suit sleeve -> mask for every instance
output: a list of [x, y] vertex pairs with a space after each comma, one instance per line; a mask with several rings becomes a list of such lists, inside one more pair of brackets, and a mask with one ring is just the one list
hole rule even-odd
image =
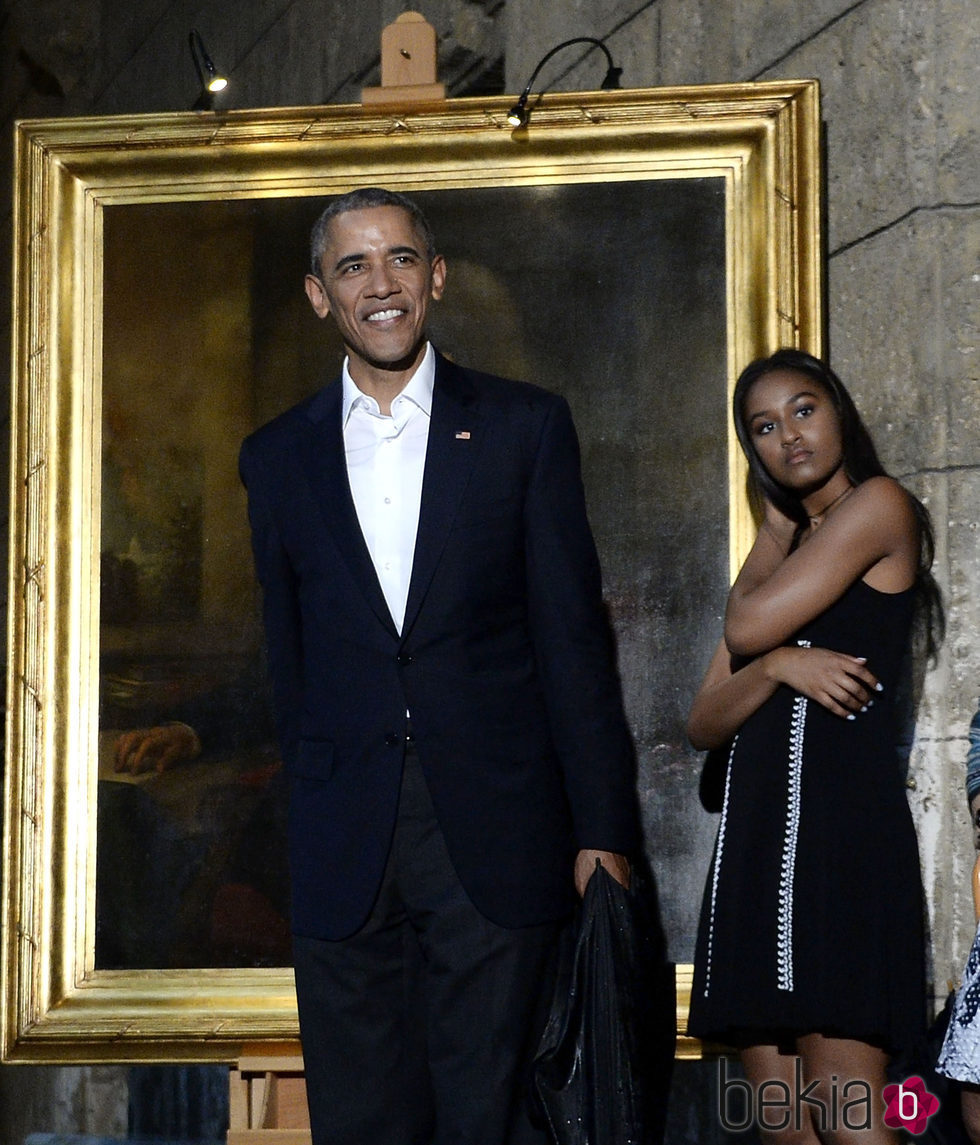
[[586, 512], [578, 442], [567, 403], [558, 397], [545, 419], [532, 468], [525, 507], [525, 521], [529, 614], [538, 668], [543, 682], [553, 738], [560, 760], [578, 846], [628, 853], [639, 846], [634, 753], [623, 710], [620, 686], [614, 663], [612, 635], [602, 599], [600, 566]]
[[246, 440], [242, 447], [239, 460], [240, 475], [248, 495], [248, 509], [255, 569], [262, 591], [269, 671], [272, 682], [277, 729], [284, 761], [288, 767], [294, 761], [299, 738], [299, 721], [303, 692], [303, 658], [298, 587], [296, 575], [281, 537], [269, 498], [268, 482], [263, 473], [261, 459], [256, 456], [250, 440]]

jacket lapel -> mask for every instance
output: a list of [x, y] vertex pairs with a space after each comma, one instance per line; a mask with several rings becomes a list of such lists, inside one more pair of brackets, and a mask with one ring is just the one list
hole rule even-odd
[[305, 469], [323, 518], [352, 574], [370, 606], [390, 634], [397, 638], [397, 633], [359, 524], [349, 485], [341, 420], [342, 404], [342, 386], [339, 381], [328, 386], [318, 394], [307, 410], [311, 428], [305, 442]]
[[475, 389], [465, 372], [437, 353], [436, 373], [424, 471], [420, 515], [402, 639], [408, 635], [417, 617], [446, 544], [450, 528], [482, 443], [483, 418]]

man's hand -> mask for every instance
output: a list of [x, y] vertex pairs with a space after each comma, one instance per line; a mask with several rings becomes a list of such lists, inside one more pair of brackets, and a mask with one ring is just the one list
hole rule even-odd
[[580, 897], [584, 896], [586, 885], [594, 872], [597, 860], [618, 883], [628, 889], [630, 881], [630, 864], [624, 856], [616, 853], [601, 850], [583, 849], [577, 853], [574, 871], [575, 886]]
[[201, 743], [194, 729], [182, 722], [125, 732], [120, 736], [115, 749], [115, 771], [137, 774], [150, 771], [163, 772], [178, 763], [196, 758], [201, 752]]

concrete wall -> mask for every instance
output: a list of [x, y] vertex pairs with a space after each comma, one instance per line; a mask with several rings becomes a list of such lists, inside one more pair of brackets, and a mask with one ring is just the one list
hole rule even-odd
[[[942, 0], [926, 5], [894, 0], [663, 0], [643, 5], [600, 0], [542, 4], [537, 0], [507, 0], [507, 89], [518, 90], [542, 53], [573, 33], [604, 37], [630, 86], [815, 77], [821, 82], [826, 151], [829, 348], [833, 363], [854, 394], [888, 468], [927, 502], [934, 517], [938, 546], [937, 573], [947, 596], [950, 630], [940, 665], [928, 678], [917, 727], [911, 777], [931, 920], [937, 992], [958, 975], [974, 928], [967, 880], [973, 857], [962, 787], [966, 729], [980, 690], [977, 515], [980, 399], [980, 107], [975, 84], [980, 15], [973, 0]], [[603, 60], [596, 52], [555, 85], [571, 89], [601, 82]]]
[[[558, 41], [578, 34], [603, 37], [624, 70], [623, 86], [819, 77], [826, 136], [829, 347], [834, 364], [853, 390], [889, 467], [929, 502], [937, 529], [939, 574], [949, 605], [949, 635], [940, 665], [926, 680], [910, 772], [930, 911], [937, 991], [958, 974], [973, 930], [968, 888], [972, 838], [961, 792], [967, 727], [980, 687], [980, 556], [976, 523], [980, 504], [980, 395], [978, 383], [980, 248], [980, 156], [976, 61], [980, 54], [980, 15], [974, 0], [620, 0], [419, 0], [441, 38], [441, 74], [452, 94], [521, 89], [538, 59]], [[266, 106], [356, 100], [362, 85], [376, 83], [379, 30], [405, 6], [394, 0], [242, 0], [234, 5], [197, 4], [184, 0], [8, 0], [0, 5], [0, 119], [6, 144], [0, 152], [0, 265], [10, 266], [10, 126], [16, 117], [187, 109], [197, 93], [186, 35], [195, 26], [234, 83], [226, 106]], [[0, 1143], [19, 1141], [29, 1128], [118, 1132], [120, 1108], [118, 1092], [98, 1115], [85, 1113], [86, 1094], [105, 1081], [105, 1071], [0, 1070]], [[597, 87], [603, 73], [601, 54], [568, 49], [540, 76], [557, 90]], [[9, 281], [0, 288], [0, 340], [9, 340]], [[76, 1095], [72, 1112], [60, 1113], [65, 1086]], [[6, 355], [0, 358], [0, 385], [6, 390]]]

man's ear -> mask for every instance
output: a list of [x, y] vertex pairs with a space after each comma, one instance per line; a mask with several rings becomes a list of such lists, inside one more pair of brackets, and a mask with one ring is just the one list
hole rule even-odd
[[324, 286], [320, 279], [310, 273], [304, 280], [305, 291], [316, 314], [321, 318], [325, 318], [330, 312], [329, 301]]
[[435, 300], [441, 299], [445, 286], [447, 269], [445, 261], [442, 255], [435, 255], [432, 261], [431, 268], [432, 285], [431, 288], [431, 297]]

